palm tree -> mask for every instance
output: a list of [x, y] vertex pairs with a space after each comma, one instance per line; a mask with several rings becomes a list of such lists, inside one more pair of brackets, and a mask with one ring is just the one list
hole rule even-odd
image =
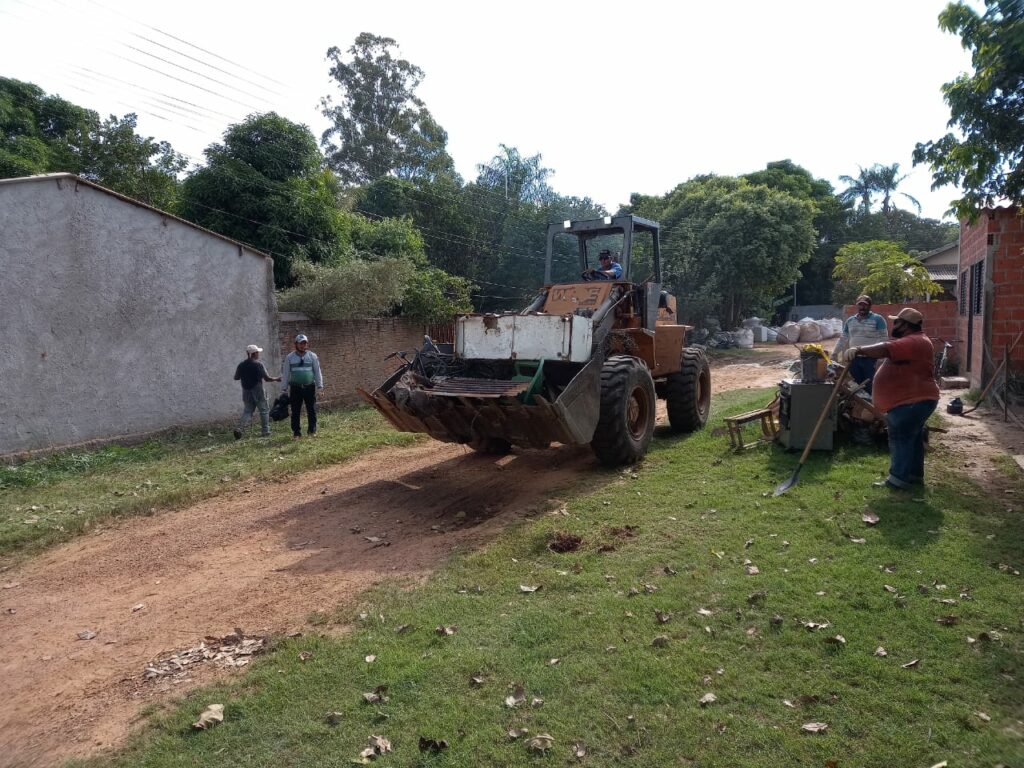
[[870, 212], [871, 204], [871, 194], [877, 190], [873, 173], [873, 169], [864, 169], [858, 165], [859, 172], [857, 176], [841, 175], [838, 179], [849, 186], [839, 195], [841, 201], [848, 204], [855, 203], [859, 198], [861, 214], [866, 214]]
[[[886, 214], [896, 208], [892, 202], [892, 197], [897, 191], [898, 186], [908, 175], [899, 175], [899, 162], [888, 166], [876, 164], [869, 172], [874, 184], [874, 190], [882, 195], [881, 211]], [[897, 193], [908, 199], [916, 208], [919, 216], [921, 213], [921, 205], [916, 199], [907, 193]]]

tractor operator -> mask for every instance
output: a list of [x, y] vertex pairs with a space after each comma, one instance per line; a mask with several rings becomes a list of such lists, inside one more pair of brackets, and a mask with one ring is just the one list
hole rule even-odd
[[582, 275], [585, 280], [621, 280], [623, 272], [621, 264], [613, 258], [612, 253], [606, 249], [599, 252], [600, 269], [589, 268]]

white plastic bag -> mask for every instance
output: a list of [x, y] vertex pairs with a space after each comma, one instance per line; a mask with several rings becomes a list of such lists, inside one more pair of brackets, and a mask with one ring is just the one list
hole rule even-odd
[[812, 343], [821, 341], [821, 331], [817, 322], [809, 318], [802, 320], [799, 324], [799, 343]]
[[738, 347], [744, 349], [752, 349], [754, 345], [754, 335], [753, 330], [746, 328], [735, 330], [732, 334], [734, 340]]
[[782, 327], [777, 330], [777, 341], [781, 344], [788, 344], [797, 343], [800, 338], [800, 326], [796, 323], [791, 321], [785, 323]]

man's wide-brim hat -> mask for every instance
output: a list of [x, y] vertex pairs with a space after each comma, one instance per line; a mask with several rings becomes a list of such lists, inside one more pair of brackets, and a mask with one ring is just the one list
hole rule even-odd
[[923, 317], [922, 313], [915, 309], [910, 307], [906, 307], [900, 311], [897, 315], [890, 315], [888, 316], [890, 320], [902, 320], [909, 323], [917, 325], [923, 324]]

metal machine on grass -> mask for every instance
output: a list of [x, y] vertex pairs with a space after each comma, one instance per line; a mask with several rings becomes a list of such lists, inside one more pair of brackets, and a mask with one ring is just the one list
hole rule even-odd
[[[634, 463], [645, 455], [654, 432], [656, 397], [665, 399], [672, 431], [689, 432], [705, 426], [710, 406], [710, 370], [702, 350], [684, 347], [688, 326], [677, 324], [675, 299], [662, 290], [659, 224], [631, 215], [548, 225], [544, 287], [525, 309], [517, 313], [457, 315], [453, 344], [434, 344], [428, 337], [420, 351], [401, 355], [404, 364], [371, 394], [361, 389], [359, 393], [401, 431], [426, 433], [439, 440], [467, 444], [479, 452], [501, 454], [516, 446], [546, 448], [552, 443], [590, 444], [601, 463], [612, 466]], [[622, 280], [596, 280], [590, 270], [595, 242], [621, 241]], [[555, 254], [575, 256], [583, 277], [555, 284], [552, 280]], [[633, 282], [633, 272], [639, 265], [650, 272], [644, 281]], [[633, 249], [639, 238], [645, 247]]]

